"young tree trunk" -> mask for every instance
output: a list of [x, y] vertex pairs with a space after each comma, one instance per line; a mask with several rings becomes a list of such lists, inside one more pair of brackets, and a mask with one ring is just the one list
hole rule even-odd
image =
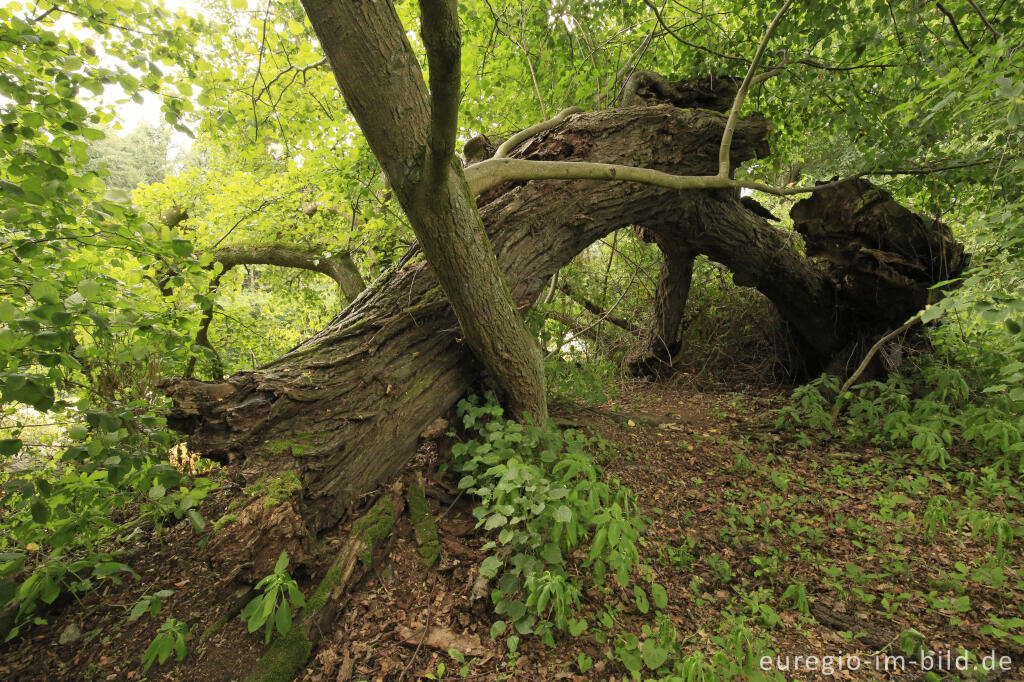
[[547, 419], [544, 371], [539, 347], [518, 313], [454, 152], [458, 100], [460, 36], [453, 3], [437, 0], [423, 5], [424, 40], [431, 62], [431, 91], [428, 95], [420, 66], [393, 5], [389, 2], [336, 2], [329, 0], [303, 0], [303, 4], [329, 61], [345, 100], [383, 169], [454, 312], [464, 340], [493, 379], [504, 403], [518, 419], [528, 415], [542, 423]]
[[[272, 363], [216, 383], [176, 380], [164, 384], [175, 405], [171, 425], [190, 434], [189, 448], [233, 465], [253, 492], [264, 489], [259, 482], [291, 477], [298, 483], [287, 504], [292, 506], [291, 521], [271, 526], [255, 516], [235, 532], [232, 549], [241, 561], [272, 561], [276, 554], [258, 553], [272, 532], [296, 538], [336, 523], [355, 499], [397, 471], [415, 451], [419, 436], [474, 385], [479, 387], [487, 375], [468, 348], [433, 268], [412, 253], [395, 270], [377, 280], [321, 332]], [[617, 229], [640, 225], [668, 242], [681, 244], [693, 254], [704, 254], [732, 269], [737, 284], [755, 287], [771, 299], [807, 350], [807, 362], [819, 368], [848, 341], [853, 328], [852, 307], [840, 285], [793, 246], [792, 233], [770, 225], [741, 205], [737, 190], [677, 191], [651, 185], [552, 180], [504, 183], [477, 199], [483, 221], [516, 306], [523, 309], [536, 300], [553, 275], [592, 242]], [[689, 175], [714, 173], [725, 116], [704, 110], [682, 110], [668, 105], [608, 110], [577, 115], [521, 144], [517, 155], [533, 159], [593, 161], [634, 165]], [[735, 164], [764, 152], [768, 123], [759, 117], [740, 120], [732, 150]], [[283, 526], [293, 529], [300, 517], [304, 532], [275, 530]]]

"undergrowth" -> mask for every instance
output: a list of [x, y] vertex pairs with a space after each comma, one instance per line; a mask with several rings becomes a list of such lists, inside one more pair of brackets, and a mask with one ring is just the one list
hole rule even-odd
[[[757, 635], [748, 616], [727, 614], [719, 634], [712, 640], [720, 649], [711, 657], [684, 651], [682, 636], [662, 610], [669, 604], [665, 588], [654, 580], [653, 570], [639, 561], [644, 524], [632, 492], [613, 478], [608, 480], [596, 460], [609, 454], [607, 443], [577, 431], [521, 424], [503, 417], [503, 410], [490, 395], [485, 401], [472, 397], [458, 404], [464, 434], [472, 437], [453, 446], [451, 467], [461, 477], [458, 486], [480, 500], [473, 512], [481, 528], [498, 534], [482, 548], [488, 554], [479, 567], [479, 582], [491, 586], [490, 599], [500, 619], [491, 626], [491, 637], [505, 636], [511, 658], [516, 657], [521, 636], [534, 635], [554, 647], [557, 635], [590, 636], [601, 646], [609, 658], [622, 664], [633, 679], [656, 677], [663, 680], [730, 680], [744, 674], [749, 680], [776, 679], [758, 668], [761, 657], [770, 654], [767, 640]], [[591, 590], [610, 596], [616, 587], [632, 593], [636, 609], [650, 619], [638, 634], [625, 631], [619, 626], [620, 613], [609, 606], [588, 617], [583, 612], [580, 595]], [[575, 664], [585, 674], [594, 663], [582, 653]]]

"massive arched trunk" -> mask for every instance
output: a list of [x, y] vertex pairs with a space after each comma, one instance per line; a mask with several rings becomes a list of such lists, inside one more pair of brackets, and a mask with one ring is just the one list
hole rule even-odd
[[[267, 488], [260, 480], [293, 480], [285, 507], [275, 507], [275, 523], [258, 530], [261, 514], [242, 514], [233, 537], [259, 538], [248, 545], [258, 565], [268, 560], [258, 549], [333, 524], [354, 500], [401, 467], [415, 450], [419, 436], [476, 382], [487, 381], [460, 337], [460, 329], [431, 268], [417, 254], [410, 254], [401, 265], [372, 284], [324, 330], [266, 367], [240, 373], [223, 382], [170, 381], [164, 387], [175, 403], [172, 425], [191, 434], [190, 448], [234, 464], [254, 493]], [[827, 271], [801, 255], [792, 243], [792, 233], [772, 226], [743, 207], [735, 190], [677, 191], [649, 185], [580, 181], [535, 181], [498, 186], [477, 200], [483, 220], [516, 305], [523, 309], [536, 299], [551, 276], [589, 244], [616, 229], [637, 225], [729, 266], [738, 284], [755, 287], [773, 301], [808, 351], [809, 360], [820, 365], [845, 344], [853, 331], [843, 290]], [[667, 105], [582, 113], [520, 145], [517, 156], [535, 159], [584, 160], [634, 165], [687, 175], [714, 173], [725, 116], [705, 110], [684, 110]], [[736, 164], [764, 151], [768, 123], [757, 116], [740, 121], [732, 147]]]

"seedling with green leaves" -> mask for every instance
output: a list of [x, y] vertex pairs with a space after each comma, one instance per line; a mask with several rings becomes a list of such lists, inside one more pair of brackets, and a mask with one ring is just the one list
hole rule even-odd
[[297, 583], [286, 571], [289, 561], [286, 551], [282, 551], [272, 573], [266, 576], [257, 583], [256, 590], [262, 592], [249, 601], [241, 613], [242, 620], [246, 622], [249, 633], [253, 633], [263, 627], [265, 631], [265, 642], [269, 643], [275, 629], [279, 635], [285, 636], [291, 631], [293, 619], [293, 611], [305, 606], [305, 599]]

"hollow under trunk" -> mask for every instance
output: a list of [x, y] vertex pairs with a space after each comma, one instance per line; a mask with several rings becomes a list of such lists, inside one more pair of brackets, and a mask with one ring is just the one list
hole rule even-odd
[[[190, 448], [233, 465], [252, 491], [264, 490], [270, 481], [295, 480], [286, 492], [287, 522], [272, 541], [319, 531], [336, 522], [357, 498], [397, 471], [415, 451], [420, 435], [473, 386], [487, 381], [462, 340], [459, 326], [431, 268], [413, 253], [369, 287], [320, 333], [268, 365], [213, 384], [181, 379], [165, 382], [164, 389], [175, 401], [170, 424], [190, 434]], [[578, 181], [530, 181], [497, 186], [478, 199], [479, 210], [516, 305], [522, 310], [536, 300], [552, 275], [588, 245], [616, 229], [638, 225], [696, 255], [702, 253], [732, 269], [737, 284], [755, 287], [773, 301], [806, 352], [803, 362], [819, 370], [865, 322], [864, 306], [853, 306], [848, 293], [827, 269], [802, 256], [793, 244], [792, 233], [772, 226], [742, 206], [737, 191], [676, 191], [648, 185]], [[564, 123], [522, 143], [513, 157], [556, 160], [581, 160], [634, 165], [687, 175], [714, 174], [725, 116], [708, 110], [687, 110], [665, 105], [616, 109], [575, 115]], [[263, 563], [277, 555], [257, 548], [270, 543], [261, 530], [268, 527], [253, 514], [251, 521], [235, 523], [237, 561]], [[734, 164], [765, 152], [769, 123], [758, 116], [740, 120], [733, 145]], [[875, 327], [888, 325], [888, 311], [879, 310]]]
[[683, 321], [693, 275], [694, 255], [688, 246], [677, 240], [656, 239], [662, 254], [662, 261], [651, 312], [647, 325], [641, 332], [637, 346], [631, 351], [626, 360], [627, 369], [632, 375], [657, 377], [672, 372], [674, 360], [682, 347]]

